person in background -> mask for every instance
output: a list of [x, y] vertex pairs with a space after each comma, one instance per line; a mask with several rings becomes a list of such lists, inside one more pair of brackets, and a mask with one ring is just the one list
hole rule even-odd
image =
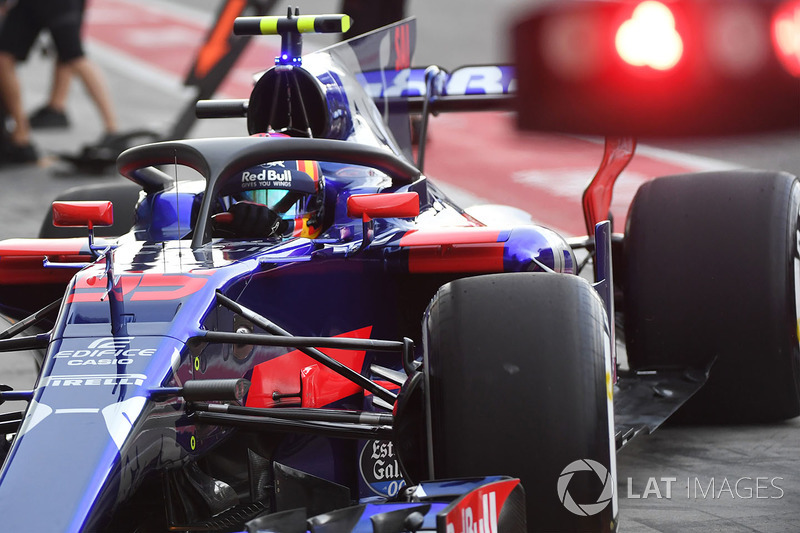
[[33, 129], [50, 129], [67, 128], [71, 125], [66, 114], [66, 106], [72, 75], [70, 68], [61, 62], [57, 61], [54, 65], [50, 96], [46, 104], [39, 108], [29, 116], [29, 126]]
[[45, 29], [49, 31], [58, 55], [58, 63], [54, 77], [50, 104], [51, 110], [58, 112], [57, 106], [65, 102], [71, 76], [76, 75], [81, 81], [100, 112], [107, 134], [114, 134], [118, 129], [109, 94], [99, 69], [85, 56], [81, 36], [85, 0], [9, 0], [4, 3], [7, 11], [0, 33], [0, 98], [14, 124], [0, 155], [0, 163], [29, 163], [38, 161], [38, 152], [31, 142], [30, 135], [31, 125], [23, 107], [21, 89], [15, 63], [26, 59], [40, 32]]

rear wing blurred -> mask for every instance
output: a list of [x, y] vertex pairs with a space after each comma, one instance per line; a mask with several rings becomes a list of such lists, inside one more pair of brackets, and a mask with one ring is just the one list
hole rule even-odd
[[[416, 167], [423, 171], [429, 117], [444, 112], [456, 112], [510, 110], [515, 102], [516, 79], [513, 67], [498, 65], [462, 66], [451, 73], [437, 66], [431, 66], [424, 69], [410, 68], [392, 71], [362, 71], [357, 77], [367, 93], [372, 98], [379, 110], [386, 114], [391, 110], [404, 110], [411, 118], [412, 140], [417, 146]], [[414, 126], [414, 116], [419, 117], [418, 126]]]
[[[428, 103], [430, 113], [476, 111], [511, 110], [516, 91], [516, 73], [514, 67], [507, 65], [475, 65], [461, 67], [451, 72], [435, 67], [406, 69], [397, 71], [378, 70], [363, 72], [358, 75], [359, 82], [378, 106], [404, 103], [412, 113], [422, 113], [427, 93], [426, 72], [433, 72], [431, 81], [434, 88]], [[225, 100], [200, 100], [196, 105], [197, 118], [230, 118], [247, 116], [248, 100], [243, 99]]]
[[516, 76], [514, 68], [509, 65], [475, 65], [461, 67], [450, 72], [438, 67], [413, 68], [396, 71], [382, 71], [362, 72], [359, 77], [360, 83], [379, 108], [385, 104], [405, 103], [410, 113], [420, 113], [424, 110], [426, 98], [428, 96], [428, 112], [435, 114], [442, 112], [450, 112], [510, 110], [516, 89]]
[[[445, 112], [494, 111], [512, 110], [515, 101], [516, 75], [514, 67], [506, 65], [477, 65], [462, 67], [450, 72], [434, 65], [424, 68], [408, 68], [395, 70], [383, 68], [357, 71], [353, 74], [368, 95], [373, 100], [389, 128], [397, 139], [407, 139], [405, 143], [400, 143], [407, 158], [412, 161], [411, 143], [417, 145], [416, 167], [423, 171], [428, 121], [429, 116]], [[196, 114], [198, 118], [215, 118], [248, 116], [249, 100], [200, 101], [196, 104]], [[419, 118], [410, 120], [406, 119], [412, 115]]]

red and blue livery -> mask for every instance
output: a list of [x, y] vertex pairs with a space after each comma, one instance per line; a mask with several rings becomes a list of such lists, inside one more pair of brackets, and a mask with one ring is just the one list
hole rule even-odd
[[[0, 241], [0, 306], [10, 325], [0, 336], [0, 351], [30, 351], [40, 372], [30, 391], [0, 388], [0, 401], [27, 401], [26, 409], [0, 415], [0, 529], [7, 531], [360, 531], [379, 532], [616, 531], [618, 512], [614, 478], [616, 451], [638, 433], [651, 431], [682, 405], [688, 416], [713, 417], [737, 402], [683, 403], [706, 382], [717, 397], [750, 381], [749, 344], [739, 342], [737, 323], [707, 319], [708, 335], [686, 334], [663, 298], [682, 296], [681, 309], [694, 307], [681, 277], [686, 260], [700, 264], [721, 252], [683, 251], [667, 237], [686, 205], [701, 207], [685, 217], [706, 216], [706, 195], [721, 178], [712, 174], [690, 187], [681, 176], [654, 182], [635, 201], [626, 235], [612, 234], [602, 190], [586, 215], [592, 236], [568, 240], [514, 209], [495, 206], [463, 210], [424, 175], [424, 138], [430, 113], [507, 108], [514, 84], [510, 67], [473, 67], [450, 74], [439, 68], [411, 69], [414, 23], [412, 19], [301, 57], [302, 32], [342, 31], [347, 16], [307, 17], [289, 13], [288, 17], [240, 18], [233, 28], [241, 34], [279, 33], [284, 41], [280, 58], [256, 80], [250, 100], [198, 103], [199, 115], [246, 117], [248, 136], [163, 141], [130, 148], [118, 157], [117, 170], [137, 186], [135, 201], [114, 204], [114, 218], [131, 220], [127, 234], [95, 238], [96, 229], [111, 224], [110, 201], [59, 202], [53, 208], [59, 226], [87, 226], [89, 237]], [[750, 329], [740, 333], [775, 355], [762, 356], [772, 393], [734, 415], [754, 419], [785, 418], [799, 413], [795, 297], [772, 300], [776, 324], [766, 341]], [[748, 193], [745, 201], [759, 203], [781, 233], [776, 248], [796, 241], [800, 186], [788, 174], [738, 174], [745, 188], [773, 184], [766, 200]], [[774, 272], [752, 272], [751, 280], [786, 284], [786, 294], [796, 294], [796, 249], [760, 254], [785, 259]], [[652, 187], [661, 187], [686, 201], [678, 205], [652, 199]], [[721, 330], [735, 341], [714, 349], [702, 339], [719, 339]], [[642, 236], [645, 226], [661, 233], [660, 249]], [[600, 172], [590, 189], [616, 178]], [[664, 336], [684, 343], [662, 348]], [[719, 299], [731, 281], [723, 276]], [[616, 353], [627, 347], [626, 363]]]

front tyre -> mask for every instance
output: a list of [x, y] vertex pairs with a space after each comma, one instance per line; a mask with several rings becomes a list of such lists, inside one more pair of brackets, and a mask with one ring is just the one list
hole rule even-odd
[[530, 531], [612, 531], [616, 529], [615, 455], [608, 324], [602, 304], [594, 289], [584, 280], [571, 275], [536, 273], [518, 273], [481, 276], [456, 280], [440, 288], [429, 307], [424, 322], [424, 343], [430, 396], [434, 475], [438, 479], [491, 475], [507, 475], [520, 478], [526, 494], [527, 521]]
[[665, 177], [642, 185], [631, 205], [625, 242], [627, 277], [625, 288], [625, 328], [629, 361], [632, 368], [679, 366], [705, 367], [713, 362], [707, 384], [678, 412], [678, 420], [707, 423], [775, 421], [800, 415], [800, 348], [798, 344], [798, 290], [800, 283], [799, 227], [800, 185], [795, 177], [785, 173], [745, 170]]

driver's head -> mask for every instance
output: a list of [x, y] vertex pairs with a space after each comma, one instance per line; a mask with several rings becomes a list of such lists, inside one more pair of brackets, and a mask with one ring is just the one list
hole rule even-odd
[[274, 161], [258, 165], [245, 170], [231, 182], [231, 190], [227, 191], [231, 204], [238, 202], [250, 202], [267, 207], [281, 219], [280, 232], [283, 236], [295, 236], [313, 238], [321, 233], [323, 180], [321, 176], [318, 163], [314, 161], [300, 160], [298, 161]]

